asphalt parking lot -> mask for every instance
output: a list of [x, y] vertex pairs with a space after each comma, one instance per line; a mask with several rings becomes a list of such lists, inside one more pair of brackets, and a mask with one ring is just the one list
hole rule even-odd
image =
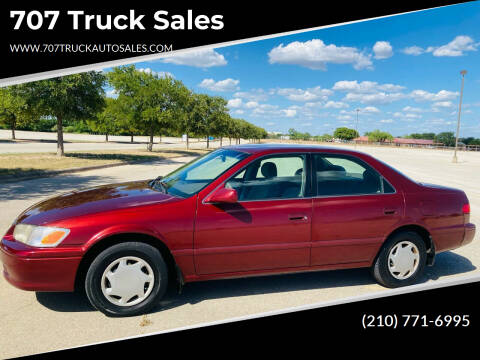
[[[367, 269], [359, 269], [216, 281], [188, 284], [180, 296], [172, 288], [164, 300], [149, 315], [127, 318], [109, 318], [91, 308], [86, 299], [76, 294], [64, 293], [39, 293], [20, 291], [10, 285], [1, 277], [0, 284], [0, 357], [4, 358], [30, 354], [147, 333], [269, 311], [344, 298], [386, 290], [374, 282]], [[17, 215], [27, 207], [43, 198], [75, 188], [124, 181], [151, 178], [171, 171], [191, 158], [181, 157], [154, 164], [128, 165], [21, 182], [0, 184], [0, 232], [4, 233]], [[471, 204], [472, 222], [480, 224], [480, 153], [459, 153], [459, 163], [452, 164], [452, 151], [358, 146], [358, 150], [367, 152], [381, 159], [416, 180], [461, 188], [466, 192]], [[476, 237], [468, 246], [438, 255], [435, 267], [428, 267], [423, 282], [440, 281], [460, 276], [477, 275], [480, 267], [480, 246], [478, 231]]]

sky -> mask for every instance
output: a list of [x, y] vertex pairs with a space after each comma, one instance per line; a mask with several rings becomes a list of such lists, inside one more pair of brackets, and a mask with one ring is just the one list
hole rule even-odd
[[197, 50], [147, 62], [135, 63], [138, 70], [171, 75], [196, 92], [223, 96], [227, 101], [231, 117], [242, 118], [269, 131], [285, 133], [291, 128], [314, 135], [331, 134], [335, 128], [345, 126], [358, 129], [360, 134], [377, 129], [390, 132], [393, 136], [403, 136], [411, 133], [456, 131], [461, 85], [461, 70], [466, 70], [461, 118], [460, 137], [480, 136], [480, 1], [445, 7], [333, 27], [213, 49]]

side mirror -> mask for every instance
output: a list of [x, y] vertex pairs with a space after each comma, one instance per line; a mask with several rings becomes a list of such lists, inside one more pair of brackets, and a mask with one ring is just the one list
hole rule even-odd
[[205, 200], [205, 202], [210, 203], [229, 203], [233, 204], [238, 202], [238, 195], [236, 190], [234, 189], [220, 188], [211, 195]]

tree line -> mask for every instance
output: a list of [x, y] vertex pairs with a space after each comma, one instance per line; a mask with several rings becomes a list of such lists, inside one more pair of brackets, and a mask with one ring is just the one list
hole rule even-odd
[[[293, 128], [289, 129], [287, 134], [284, 135], [279, 133], [273, 134], [269, 134], [269, 138], [273, 138], [278, 139], [287, 136], [292, 140], [299, 140], [325, 142], [330, 142], [336, 139], [350, 141], [360, 136], [357, 130], [346, 127], [339, 127], [334, 130], [333, 135], [326, 133], [322, 135], [312, 135], [308, 132], [300, 132]], [[414, 139], [421, 139], [432, 140], [436, 143], [451, 147], [455, 145], [455, 136], [454, 132], [441, 132], [439, 133], [413, 133], [409, 135], [401, 136], [397, 138]], [[388, 132], [377, 129], [376, 130], [365, 132], [364, 134], [368, 139], [369, 142], [390, 142], [394, 140], [394, 136]], [[465, 138], [459, 138], [459, 143], [466, 145], [480, 145], [480, 138], [469, 137]]]
[[[310, 140], [322, 142], [330, 142], [336, 139], [350, 141], [360, 136], [357, 130], [346, 127], [339, 127], [334, 130], [333, 135], [328, 134], [318, 135], [312, 135], [307, 132], [303, 133], [292, 128], [289, 129], [287, 134], [291, 140]], [[412, 139], [421, 139], [432, 140], [436, 143], [451, 147], [455, 145], [455, 136], [454, 132], [441, 132], [439, 133], [413, 133], [409, 135], [402, 136], [401, 138]], [[364, 134], [368, 139], [369, 142], [390, 142], [394, 140], [394, 136], [388, 132], [377, 129], [372, 131], [366, 132]], [[480, 139], [472, 137], [468, 137], [466, 138], [459, 138], [459, 143], [466, 145], [480, 145]], [[280, 138], [285, 135], [279, 134], [269, 136], [275, 138]]]
[[[444, 144], [446, 146], [455, 146], [455, 136], [454, 132], [442, 132], [437, 134], [433, 133], [412, 133], [404, 138], [421, 139], [427, 139], [434, 140], [435, 142]], [[480, 145], [480, 138], [468, 137], [464, 138], [459, 138], [459, 142], [465, 145]]]
[[[147, 135], [149, 139], [146, 150], [153, 151], [153, 136], [158, 135], [186, 135], [186, 145], [188, 149], [191, 137], [206, 137], [208, 149], [211, 136], [218, 137], [222, 146], [224, 138], [235, 139], [238, 144], [242, 138], [256, 140], [267, 137], [267, 131], [244, 120], [231, 117], [228, 111], [226, 100], [222, 97], [196, 93], [185, 86], [182, 82], [171, 77], [137, 70], [134, 65], [116, 67], [107, 74], [93, 71], [0, 88], [0, 123], [12, 130], [12, 138], [15, 139], [15, 129], [20, 128], [40, 129], [43, 124], [55, 123], [54, 127], [57, 133], [57, 156], [64, 156], [64, 148], [63, 141], [64, 125], [68, 124], [68, 130], [75, 129], [85, 132], [104, 134], [108, 142], [108, 135], [129, 134], [132, 140], [134, 135]], [[107, 85], [112, 87], [115, 97], [107, 97], [104, 90]]]

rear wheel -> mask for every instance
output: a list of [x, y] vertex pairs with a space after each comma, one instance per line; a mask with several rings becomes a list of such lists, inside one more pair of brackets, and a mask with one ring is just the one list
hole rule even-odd
[[159, 250], [147, 244], [136, 242], [126, 242], [109, 247], [98, 255], [89, 267], [85, 281], [85, 289], [89, 300], [95, 308], [109, 316], [127, 316], [138, 315], [146, 312], [156, 305], [166, 292], [168, 280], [167, 266]]
[[424, 242], [420, 235], [415, 232], [408, 231], [398, 233], [393, 236], [385, 243], [377, 257], [372, 267], [372, 274], [378, 283], [384, 286], [392, 288], [410, 285], [416, 282], [423, 273], [425, 267], [427, 255], [427, 250]]

